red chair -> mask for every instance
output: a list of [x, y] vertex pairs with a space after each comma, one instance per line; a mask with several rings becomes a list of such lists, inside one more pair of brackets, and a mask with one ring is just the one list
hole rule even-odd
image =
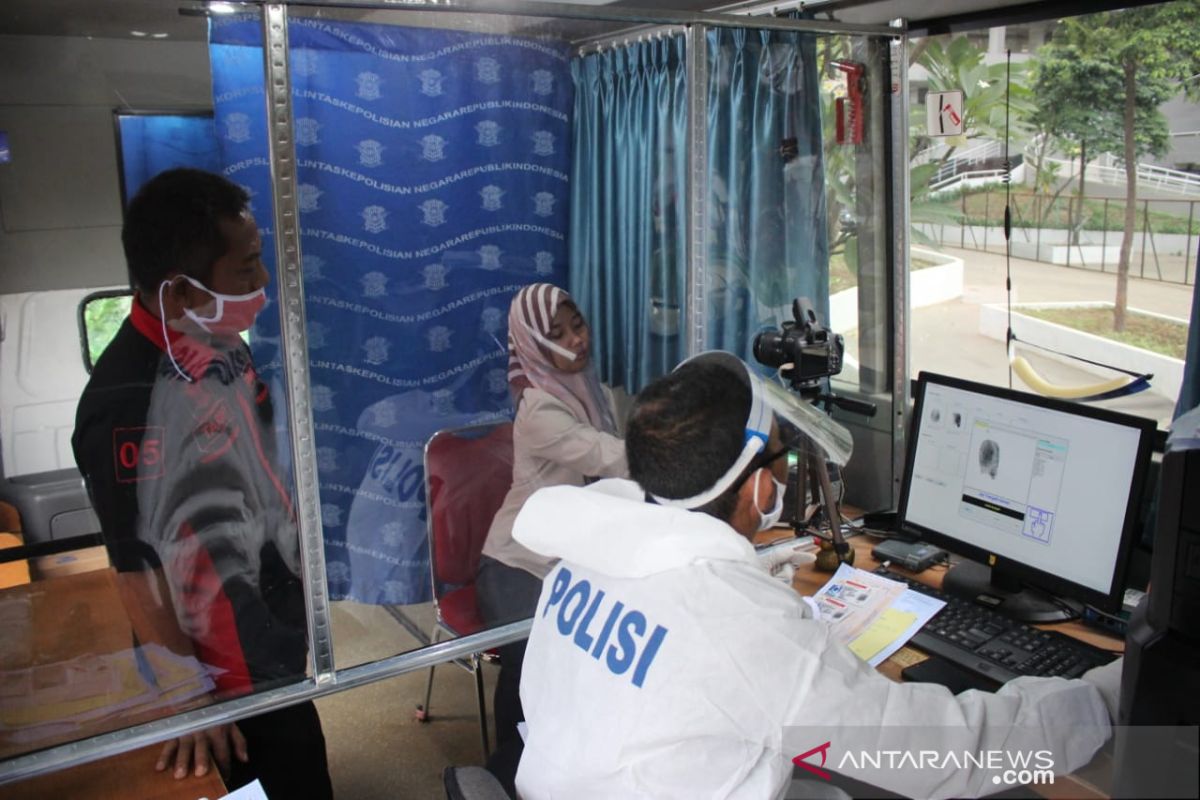
[[[444, 633], [457, 637], [477, 632], [485, 627], [476, 608], [475, 577], [487, 532], [511, 485], [513, 458], [512, 422], [503, 422], [439, 431], [432, 436], [426, 446], [424, 456], [428, 531], [434, 603], [436, 619], [431, 641], [437, 643]], [[480, 652], [455, 662], [475, 675], [482, 741], [485, 759], [490, 750]], [[430, 667], [424, 705], [417, 707], [417, 720], [428, 721], [435, 667]]]

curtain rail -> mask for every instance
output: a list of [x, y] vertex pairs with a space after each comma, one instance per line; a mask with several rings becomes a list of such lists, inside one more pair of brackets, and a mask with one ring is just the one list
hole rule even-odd
[[900, 35], [900, 31], [887, 25], [866, 25], [827, 21], [782, 19], [769, 16], [749, 16], [741, 14], [684, 11], [534, 2], [526, 0], [456, 0], [452, 3], [428, 3], [400, 0], [283, 0], [283, 4], [297, 8], [318, 7], [372, 10], [399, 10], [515, 16], [673, 25], [702, 24], [719, 27], [791, 30], [806, 32], [869, 35], [892, 37]]

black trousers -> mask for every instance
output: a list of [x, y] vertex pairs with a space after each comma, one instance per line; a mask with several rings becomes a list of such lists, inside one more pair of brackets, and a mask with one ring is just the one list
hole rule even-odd
[[247, 740], [249, 763], [243, 763], [234, 758], [227, 784], [231, 791], [259, 778], [269, 798], [304, 798], [308, 800], [332, 800], [333, 794], [328, 768], [325, 740], [315, 705], [310, 701], [239, 721], [237, 725]]
[[[525, 720], [519, 694], [522, 667], [527, 641], [521, 640], [497, 648], [501, 663], [494, 696], [494, 714], [497, 744], [485, 766], [502, 784], [511, 797], [515, 797], [515, 777], [524, 745], [517, 730], [517, 723]], [[492, 626], [529, 618], [534, 614], [543, 582], [529, 573], [484, 556], [481, 560], [475, 584], [478, 608], [485, 624]]]

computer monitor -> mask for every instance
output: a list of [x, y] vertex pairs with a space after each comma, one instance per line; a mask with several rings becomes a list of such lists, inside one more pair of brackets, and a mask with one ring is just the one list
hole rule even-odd
[[1013, 618], [1027, 622], [1051, 622], [1074, 617], [1084, 602], [1109, 613], [1120, 610], [1126, 570], [1155, 427], [1155, 422], [1099, 408], [923, 372], [919, 375], [898, 518], [901, 530], [971, 560], [953, 566], [944, 578], [944, 591], [988, 605]]

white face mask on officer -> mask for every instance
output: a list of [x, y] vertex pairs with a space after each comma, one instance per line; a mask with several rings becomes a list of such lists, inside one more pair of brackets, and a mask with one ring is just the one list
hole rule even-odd
[[782, 515], [784, 504], [784, 497], [786, 486], [771, 474], [771, 479], [775, 486], [775, 501], [770, 511], [763, 511], [758, 506], [758, 488], [761, 475], [765, 468], [761, 468], [755, 472], [753, 495], [756, 509], [760, 516], [758, 531], [765, 531], [775, 526], [779, 521]]

